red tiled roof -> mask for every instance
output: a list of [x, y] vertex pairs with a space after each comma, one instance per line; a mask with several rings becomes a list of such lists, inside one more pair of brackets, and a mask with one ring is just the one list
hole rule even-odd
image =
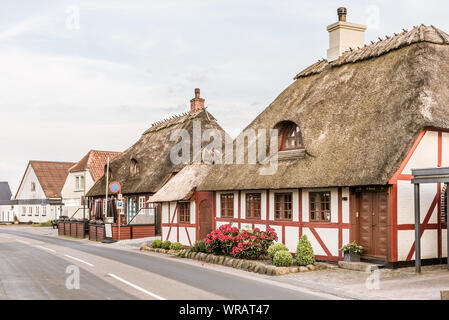
[[69, 162], [62, 162], [40, 161], [30, 161], [30, 164], [34, 171], [45, 194], [49, 198], [61, 198], [61, 191], [66, 180], [69, 170], [75, 163]]
[[85, 170], [90, 170], [91, 175], [94, 181], [95, 182], [104, 175], [104, 167], [107, 162], [107, 158], [109, 157], [110, 161], [120, 154], [120, 152], [92, 150], [81, 159], [80, 161], [70, 168], [69, 172], [73, 172]]

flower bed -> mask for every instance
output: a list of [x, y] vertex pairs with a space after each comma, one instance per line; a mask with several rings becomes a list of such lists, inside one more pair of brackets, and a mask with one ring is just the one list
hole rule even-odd
[[[274, 244], [275, 250], [268, 250], [275, 240], [277, 240], [277, 236], [273, 229], [267, 227], [267, 231], [260, 231], [259, 229], [249, 230], [240, 230], [229, 225], [223, 225], [219, 229], [215, 230], [208, 234], [205, 240], [198, 242], [188, 250], [173, 250], [176, 246], [171, 246], [168, 240], [163, 243], [161, 240], [154, 240], [150, 248], [147, 243], [143, 243], [139, 249], [142, 250], [175, 255], [184, 258], [194, 259], [208, 263], [221, 265], [272, 276], [277, 275], [284, 275], [290, 273], [313, 271], [326, 268], [326, 265], [315, 264], [313, 253], [311, 253], [313, 258], [308, 265], [301, 265], [304, 259], [294, 261], [286, 247], [278, 244]], [[309, 242], [305, 236], [300, 241], [298, 245], [301, 249], [303, 242]], [[274, 258], [273, 261], [268, 255], [269, 251]], [[167, 249], [169, 245], [172, 250]], [[297, 261], [299, 265], [294, 265]], [[278, 253], [274, 253], [277, 249]]]

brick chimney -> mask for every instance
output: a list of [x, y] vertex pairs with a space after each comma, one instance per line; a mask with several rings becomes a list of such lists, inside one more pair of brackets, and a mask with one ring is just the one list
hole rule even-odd
[[337, 59], [341, 54], [350, 49], [348, 48], [356, 49], [359, 47], [363, 47], [365, 43], [365, 36], [366, 26], [358, 24], [346, 22], [347, 8], [341, 7], [337, 10], [339, 21], [327, 27], [329, 34], [329, 48], [327, 51], [327, 59], [329, 62]]
[[206, 99], [200, 98], [200, 90], [201, 89], [197, 88], [195, 90], [195, 96], [194, 98], [190, 100], [191, 106], [190, 110], [190, 114], [193, 114], [200, 110], [204, 108], [204, 104], [205, 100]]

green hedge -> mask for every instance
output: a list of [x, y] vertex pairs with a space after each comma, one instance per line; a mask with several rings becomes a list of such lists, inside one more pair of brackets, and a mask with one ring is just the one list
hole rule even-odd
[[183, 249], [183, 245], [179, 242], [173, 242], [174, 243], [171, 243], [169, 248], [171, 249], [169, 250], [181, 250]]
[[293, 258], [291, 254], [287, 251], [281, 250], [276, 252], [273, 258], [273, 262], [275, 266], [282, 267], [287, 267], [291, 266], [293, 262]]
[[154, 248], [161, 248], [162, 244], [162, 241], [157, 239], [155, 241], [154, 239], [151, 243], [151, 247]]
[[195, 244], [191, 246], [190, 251], [193, 252], [202, 252], [204, 253], [208, 252], [205, 241], [201, 240], [194, 243]]
[[170, 249], [171, 241], [167, 240], [166, 239], [163, 243], [162, 241], [162, 245], [161, 247], [166, 250], [169, 250]]
[[269, 247], [267, 252], [269, 257], [272, 259], [273, 259], [276, 252], [281, 251], [288, 251], [288, 249], [284, 244], [280, 243], [275, 243]]

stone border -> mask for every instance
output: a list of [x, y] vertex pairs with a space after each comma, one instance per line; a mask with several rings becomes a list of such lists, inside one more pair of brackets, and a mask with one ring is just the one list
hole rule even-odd
[[[239, 259], [226, 256], [218, 256], [216, 255], [198, 252], [192, 252], [187, 250], [185, 258], [201, 261], [208, 263], [226, 266], [251, 272], [273, 276], [285, 275], [291, 273], [306, 272], [326, 269], [327, 267], [321, 264], [309, 265], [307, 267], [303, 266], [278, 267], [254, 260]], [[140, 250], [148, 251], [167, 254], [177, 256], [179, 251], [174, 250], [167, 250], [159, 248], [152, 248], [145, 243], [140, 246]]]

